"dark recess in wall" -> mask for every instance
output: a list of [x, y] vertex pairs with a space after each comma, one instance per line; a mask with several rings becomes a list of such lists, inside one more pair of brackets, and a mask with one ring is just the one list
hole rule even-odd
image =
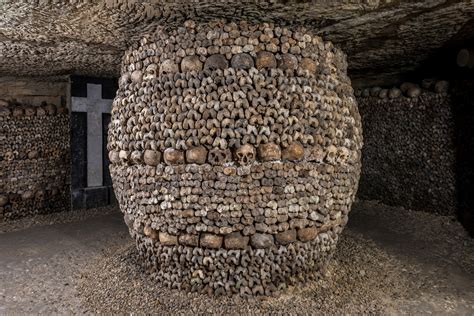
[[457, 153], [456, 171], [457, 197], [458, 204], [457, 207], [457, 215], [464, 227], [468, 230], [472, 237], [474, 237], [474, 127], [474, 80], [459, 80], [454, 82], [452, 92], [454, 118]]

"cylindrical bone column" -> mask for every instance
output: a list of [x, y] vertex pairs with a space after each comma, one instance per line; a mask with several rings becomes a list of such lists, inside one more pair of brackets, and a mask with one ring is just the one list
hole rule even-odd
[[196, 290], [218, 294], [267, 295], [289, 283], [316, 276], [334, 250], [355, 196], [359, 179], [362, 139], [360, 117], [346, 70], [347, 66], [344, 54], [330, 43], [302, 29], [292, 30], [270, 24], [228, 23], [221, 21], [203, 24], [188, 21], [181, 27], [173, 29], [160, 29], [129, 49], [124, 56], [119, 90], [113, 106], [108, 145], [114, 187], [127, 224], [143, 258], [160, 281], [173, 288]]

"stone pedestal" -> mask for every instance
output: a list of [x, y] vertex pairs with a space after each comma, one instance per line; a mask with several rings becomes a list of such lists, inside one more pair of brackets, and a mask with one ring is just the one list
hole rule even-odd
[[301, 29], [292, 30], [268, 24], [253, 25], [245, 22], [225, 24], [221, 21], [205, 24], [188, 21], [181, 28], [166, 30], [161, 28], [129, 49], [124, 56], [119, 90], [113, 105], [109, 139], [109, 154], [114, 187], [127, 224], [141, 254], [159, 280], [170, 287], [203, 291], [218, 294], [267, 295], [291, 282], [316, 276], [336, 247], [338, 237], [347, 221], [350, 207], [356, 193], [360, 171], [361, 125], [357, 107], [346, 71], [347, 66], [344, 54], [327, 42]]

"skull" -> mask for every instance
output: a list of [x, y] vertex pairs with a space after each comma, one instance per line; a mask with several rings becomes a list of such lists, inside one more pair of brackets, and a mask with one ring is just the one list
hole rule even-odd
[[298, 66], [298, 62], [297, 58], [293, 55], [288, 53], [284, 54], [282, 54], [279, 63], [278, 67], [284, 70], [296, 70], [296, 69]]
[[282, 159], [292, 161], [296, 161], [301, 160], [304, 156], [304, 147], [298, 142], [291, 142], [282, 152]]
[[4, 155], [4, 160], [7, 161], [12, 161], [14, 158], [14, 153], [11, 151], [7, 151]]
[[174, 63], [174, 61], [170, 59], [167, 59], [162, 62], [159, 73], [161, 74], [165, 73], [163, 74], [175, 73], [179, 71], [178, 69], [178, 65]]
[[121, 150], [119, 153], [119, 157], [122, 162], [126, 162], [128, 160], [128, 156], [129, 156], [128, 152], [124, 150]]
[[160, 163], [161, 157], [161, 152], [153, 150], [146, 150], [144, 153], [144, 160], [145, 164], [152, 166], [156, 166]]
[[37, 150], [32, 150], [30, 151], [29, 151], [27, 155], [28, 157], [28, 159], [35, 159], [37, 158], [39, 154]]
[[299, 66], [300, 66], [301, 69], [307, 71], [311, 74], [315, 74], [317, 66], [315, 61], [314, 61], [310, 58], [302, 58], [302, 59]]
[[141, 162], [142, 158], [142, 154], [141, 151], [136, 150], [131, 153], [131, 158], [132, 162], [137, 163], [137, 164]]
[[344, 164], [347, 162], [350, 155], [350, 150], [345, 147], [339, 147], [338, 150], [336, 160], [339, 164]]
[[168, 148], [164, 151], [163, 155], [164, 161], [169, 165], [183, 164], [184, 162], [184, 152], [172, 148]]
[[119, 152], [117, 151], [110, 151], [109, 154], [109, 159], [112, 164], [115, 164], [119, 162], [120, 161]]
[[136, 70], [132, 72], [131, 77], [131, 81], [134, 83], [140, 83], [142, 80], [143, 75], [141, 71], [140, 70]]
[[121, 87], [125, 87], [127, 85], [131, 82], [131, 74], [128, 72], [124, 73], [120, 78], [120, 79], [119, 83]]
[[257, 69], [268, 68], [276, 68], [277, 66], [277, 62], [275, 57], [273, 53], [266, 51], [260, 51], [257, 53], [256, 60], [256, 67]]
[[25, 116], [34, 116], [36, 113], [36, 109], [32, 107], [26, 107], [25, 110]]
[[325, 155], [324, 149], [318, 143], [311, 148], [310, 147], [309, 152], [307, 156], [309, 161], [323, 162]]
[[203, 164], [206, 162], [207, 154], [207, 149], [202, 146], [198, 146], [200, 147], [195, 147], [190, 149], [186, 151], [186, 159], [187, 163]]
[[198, 72], [202, 70], [203, 66], [202, 62], [200, 61], [198, 56], [194, 55], [190, 56], [187, 56], [182, 59], [181, 66], [181, 71], [183, 72], [194, 71]]
[[205, 61], [204, 69], [215, 70], [220, 69], [224, 69], [228, 68], [228, 62], [224, 55], [219, 54], [215, 54], [207, 58], [206, 63]]
[[0, 207], [1, 207], [5, 206], [8, 202], [8, 196], [6, 195], [0, 195]]
[[277, 144], [273, 143], [265, 143], [267, 144], [263, 144], [259, 145], [258, 150], [258, 155], [261, 160], [265, 162], [266, 161], [280, 160], [281, 158], [281, 150], [279, 146]]
[[47, 104], [49, 105], [46, 105], [44, 109], [45, 109], [48, 114], [48, 115], [52, 115], [56, 114], [57, 110], [56, 105], [55, 105], [51, 103]]
[[143, 78], [145, 80], [151, 80], [156, 78], [157, 77], [158, 67], [156, 64], [151, 64], [146, 68], [146, 72]]
[[249, 69], [253, 67], [254, 67], [254, 62], [253, 57], [246, 53], [241, 53], [233, 56], [231, 60], [231, 66], [236, 69]]
[[338, 150], [337, 149], [334, 145], [331, 145], [326, 148], [327, 155], [326, 153], [326, 161], [332, 164], [334, 164], [336, 163], [337, 153]]
[[12, 113], [13, 117], [19, 117], [24, 115], [24, 109], [20, 107], [16, 107], [14, 108]]
[[255, 149], [252, 145], [248, 144], [244, 144], [234, 151], [234, 159], [239, 162], [240, 165], [247, 165], [253, 163], [255, 160], [256, 154]]
[[208, 160], [210, 164], [215, 165], [221, 165], [225, 163], [230, 162], [232, 157], [231, 151], [228, 149], [223, 150], [216, 148], [210, 151], [208, 155]]

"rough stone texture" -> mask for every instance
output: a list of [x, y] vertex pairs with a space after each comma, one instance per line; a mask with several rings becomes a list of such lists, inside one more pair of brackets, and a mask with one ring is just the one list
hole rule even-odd
[[[41, 75], [71, 73], [98, 76], [118, 76], [120, 60], [124, 50], [158, 25], [172, 26], [179, 25], [190, 18], [202, 21], [220, 17], [236, 20], [257, 20], [271, 21], [281, 24], [304, 25], [342, 48], [348, 55], [353, 78], [371, 75], [380, 78], [390, 78], [394, 75], [413, 69], [437, 49], [442, 47], [453, 38], [472, 38], [472, 34], [463, 32], [472, 22], [474, 15], [474, 6], [471, 1], [424, 0], [406, 1], [393, 0], [387, 1], [338, 0], [332, 1], [203, 1], [146, 1], [124, 0], [83, 2], [71, 1], [59, 2], [50, 0], [35, 2], [4, 0], [0, 9], [0, 47], [3, 61], [0, 66], [0, 75], [9, 74]], [[244, 53], [246, 48], [242, 41]]]
[[[358, 97], [358, 102], [365, 134], [363, 156], [362, 171], [358, 196], [363, 199], [371, 199], [380, 200], [385, 203], [420, 210], [432, 211], [442, 214], [454, 215], [456, 211], [456, 161], [454, 137], [454, 122], [451, 97], [445, 92], [441, 93], [423, 89], [421, 95], [410, 98], [408, 89], [403, 89], [403, 84], [400, 90], [405, 90], [405, 94], [395, 98], [381, 97]], [[367, 95], [372, 88], [364, 91], [356, 91], [356, 94]]]
[[50, 104], [44, 104], [40, 106], [23, 105], [9, 101], [0, 106], [0, 221], [7, 220], [40, 213], [46, 213], [66, 210], [70, 208], [69, 137], [69, 117], [67, 109]]
[[[157, 271], [158, 279], [172, 288], [199, 289], [209, 287], [214, 294], [269, 295], [293, 275], [304, 273], [315, 276], [334, 250], [340, 233], [347, 222], [348, 214], [357, 189], [362, 141], [360, 118], [346, 71], [347, 66], [344, 54], [327, 42], [303, 29], [279, 27], [272, 24], [232, 23], [217, 20], [204, 24], [187, 21], [183, 27], [157, 30], [133, 45], [124, 56], [119, 89], [113, 106], [107, 146], [112, 157], [120, 157], [110, 167], [116, 193], [123, 212], [135, 220], [130, 231], [145, 262]], [[256, 67], [234, 70], [230, 61], [245, 49]], [[164, 234], [175, 236], [178, 245], [154, 241], [142, 230], [148, 226]], [[140, 158], [147, 149], [164, 153], [164, 163], [147, 165]], [[186, 56], [197, 56], [204, 66], [201, 72], [178, 67]], [[321, 227], [320, 232], [303, 242], [297, 240], [297, 231], [308, 227]], [[282, 54], [292, 54], [294, 66], [279, 68], [278, 63], [265, 61], [279, 60]], [[318, 66], [315, 73], [298, 65], [303, 58], [312, 59]]]

